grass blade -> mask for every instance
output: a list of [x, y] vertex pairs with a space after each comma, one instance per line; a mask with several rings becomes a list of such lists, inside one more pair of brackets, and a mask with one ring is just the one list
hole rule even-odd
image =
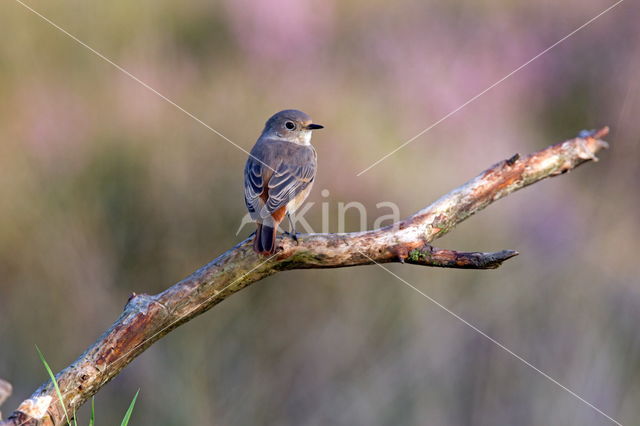
[[139, 388], [138, 390], [134, 396], [126, 413], [121, 423], [121, 426], [127, 426], [128, 424], [134, 408], [135, 404], [137, 398], [139, 393]]
[[54, 374], [51, 369], [37, 345], [36, 344], [36, 349], [39, 355], [41, 361], [45, 367], [53, 384], [55, 389], [67, 421], [67, 425], [71, 425], [61, 392]]
[[95, 420], [95, 410], [94, 401], [94, 397], [92, 397], [91, 402], [91, 411], [90, 415], [89, 426], [94, 426]]

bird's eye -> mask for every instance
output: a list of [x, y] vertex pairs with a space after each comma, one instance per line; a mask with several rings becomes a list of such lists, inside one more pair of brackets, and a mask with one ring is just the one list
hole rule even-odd
[[295, 123], [294, 123], [291, 121], [287, 121], [285, 122], [285, 126], [288, 130], [292, 130], [296, 128]]

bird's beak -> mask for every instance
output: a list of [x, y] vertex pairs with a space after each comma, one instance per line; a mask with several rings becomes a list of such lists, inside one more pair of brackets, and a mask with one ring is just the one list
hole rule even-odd
[[306, 129], [310, 130], [314, 130], [323, 129], [324, 127], [324, 126], [317, 124], [310, 124], [306, 126]]

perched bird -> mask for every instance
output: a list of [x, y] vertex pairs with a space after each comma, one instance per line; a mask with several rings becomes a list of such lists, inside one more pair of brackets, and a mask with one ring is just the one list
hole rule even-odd
[[251, 151], [244, 170], [244, 184], [245, 202], [251, 217], [257, 224], [253, 246], [257, 253], [268, 255], [275, 252], [275, 243], [277, 228], [286, 215], [289, 219], [292, 238], [297, 240], [295, 228], [290, 215], [302, 204], [309, 194], [316, 174], [317, 164], [316, 152], [311, 143], [312, 130], [323, 129], [322, 125], [314, 124], [308, 115], [298, 110], [284, 110], [273, 115], [266, 123], [262, 133]]

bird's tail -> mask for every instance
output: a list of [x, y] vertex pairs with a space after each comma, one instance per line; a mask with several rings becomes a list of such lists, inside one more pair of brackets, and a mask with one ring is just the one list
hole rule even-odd
[[262, 224], [258, 224], [253, 244], [253, 248], [257, 253], [265, 255], [272, 255], [275, 251], [275, 244], [277, 229], [267, 225]]

